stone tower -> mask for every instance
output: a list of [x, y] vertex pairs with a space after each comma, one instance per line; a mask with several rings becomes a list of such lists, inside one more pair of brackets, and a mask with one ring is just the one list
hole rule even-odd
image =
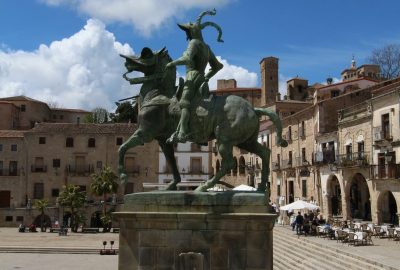
[[278, 93], [279, 93], [279, 86], [278, 67], [278, 63], [279, 59], [275, 57], [270, 56], [262, 59], [260, 63], [261, 71], [261, 106], [269, 105], [275, 101]]

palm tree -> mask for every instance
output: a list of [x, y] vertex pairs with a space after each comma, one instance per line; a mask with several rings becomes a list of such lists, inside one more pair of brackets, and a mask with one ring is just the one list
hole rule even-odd
[[34, 204], [35, 208], [39, 210], [41, 213], [41, 222], [40, 227], [41, 225], [41, 230], [43, 233], [44, 229], [44, 219], [45, 215], [44, 212], [45, 210], [48, 206], [48, 200], [44, 199], [39, 199], [41, 200], [36, 200]]
[[77, 231], [79, 224], [82, 220], [82, 216], [79, 210], [84, 206], [85, 198], [85, 192], [80, 191], [80, 187], [79, 186], [71, 185], [66, 185], [68, 186], [64, 186], [59, 196], [59, 203], [61, 206], [69, 208], [71, 212], [71, 230], [75, 232]]
[[96, 174], [92, 174], [92, 178], [91, 189], [93, 193], [98, 196], [103, 196], [103, 217], [102, 215], [103, 225], [104, 229], [107, 230], [107, 226], [111, 221], [110, 217], [107, 213], [106, 205], [107, 195], [111, 193], [116, 193], [118, 189], [118, 181], [117, 183], [118, 176], [114, 173], [110, 167], [104, 167], [102, 171]]

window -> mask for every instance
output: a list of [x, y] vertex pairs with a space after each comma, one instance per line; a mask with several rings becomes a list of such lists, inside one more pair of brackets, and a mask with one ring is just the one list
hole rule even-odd
[[331, 98], [339, 96], [340, 93], [339, 90], [332, 90], [331, 93]]
[[23, 222], [24, 218], [23, 216], [17, 216], [16, 219], [17, 222]]
[[281, 185], [279, 185], [281, 184], [277, 185], [277, 196], [281, 196]]
[[12, 222], [13, 220], [13, 216], [6, 216], [5, 219], [6, 222]]
[[116, 145], [122, 145], [123, 142], [123, 138], [121, 137], [117, 137], [116, 140]]
[[97, 161], [96, 166], [96, 168], [101, 169], [102, 169], [103, 165], [102, 166], [102, 161]]
[[346, 158], [347, 160], [351, 160], [352, 154], [352, 144], [348, 144], [350, 145], [346, 145]]
[[59, 189], [52, 189], [52, 197], [58, 197], [59, 195]]
[[88, 141], [88, 147], [90, 148], [94, 148], [95, 146], [95, 138], [89, 138]]
[[382, 134], [384, 139], [390, 139], [390, 121], [389, 114], [384, 114], [381, 119], [382, 125]]
[[74, 139], [71, 137], [67, 137], [66, 140], [66, 147], [73, 147], [74, 145]]
[[291, 126], [288, 127], [287, 140], [289, 140], [289, 142], [292, 138], [292, 133]]
[[302, 162], [304, 162], [302, 163], [307, 162], [306, 155], [306, 148], [302, 148]]
[[17, 151], [17, 145], [16, 144], [12, 144], [11, 147], [11, 151]]
[[4, 145], [0, 144], [0, 151], [3, 151], [3, 146]]
[[42, 183], [34, 183], [34, 199], [43, 199], [44, 197], [44, 184]]
[[277, 154], [277, 163], [279, 167], [280, 164], [280, 154]]
[[18, 162], [16, 161], [10, 161], [9, 164], [9, 175], [12, 176], [17, 176], [18, 174]]
[[300, 133], [300, 137], [303, 138], [305, 137], [305, 121], [302, 121], [301, 126]]
[[0, 161], [0, 176], [4, 175], [3, 174], [3, 161]]
[[39, 144], [46, 144], [46, 137], [39, 137]]
[[21, 104], [20, 109], [21, 112], [25, 112], [26, 110], [26, 105], [25, 104]]
[[53, 168], [60, 168], [60, 159], [53, 159]]
[[202, 161], [200, 157], [196, 158], [194, 157], [192, 158], [191, 159], [191, 173], [194, 174], [200, 174], [202, 169]]
[[307, 180], [304, 180], [303, 178], [302, 183], [302, 197], [307, 197]]
[[288, 160], [289, 158], [288, 164], [290, 165], [294, 164], [292, 162], [292, 151], [289, 151], [288, 156]]
[[86, 186], [84, 185], [79, 185], [79, 191], [81, 192], [85, 192], [86, 194]]
[[365, 146], [364, 145], [364, 141], [360, 142], [357, 143], [358, 149], [358, 159], [364, 159], [364, 150]]
[[59, 119], [62, 120], [63, 120], [64, 116], [63, 118], [63, 115], [59, 115]]
[[134, 183], [128, 183], [130, 182], [126, 183], [125, 187], [124, 194], [129, 194], [134, 192]]

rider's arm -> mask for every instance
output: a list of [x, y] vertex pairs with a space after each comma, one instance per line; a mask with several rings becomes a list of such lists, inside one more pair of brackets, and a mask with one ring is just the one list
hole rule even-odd
[[197, 48], [193, 39], [192, 41], [190, 41], [188, 46], [186, 50], [181, 57], [167, 64], [167, 67], [177, 66], [181, 65], [192, 66], [194, 65], [193, 59], [195, 54], [196, 54]]
[[211, 50], [210, 48], [209, 50], [209, 54], [210, 52], [209, 59], [209, 63], [211, 68], [205, 76], [206, 81], [207, 81], [212, 77], [220, 70], [223, 68], [223, 64], [219, 62], [215, 55], [214, 54]]

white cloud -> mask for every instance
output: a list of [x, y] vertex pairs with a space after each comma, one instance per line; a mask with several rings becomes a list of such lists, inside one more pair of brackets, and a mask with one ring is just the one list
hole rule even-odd
[[90, 19], [82, 30], [72, 36], [59, 41], [52, 42], [49, 46], [43, 45], [33, 52], [22, 51], [0, 50], [0, 97], [19, 95], [23, 94], [33, 98], [58, 104], [63, 107], [91, 109], [98, 106], [112, 109], [116, 100], [133, 95], [134, 88], [121, 78], [125, 70], [123, 60], [118, 53], [133, 54], [133, 49], [128, 45], [117, 42], [114, 35], [106, 30], [104, 24], [98, 20]]
[[216, 8], [226, 4], [231, 0], [112, 0], [114, 1], [106, 0], [40, 0], [48, 5], [55, 6], [65, 5], [73, 7], [82, 13], [106, 22], [120, 22], [133, 25], [135, 29], [147, 36], [154, 30], [158, 29], [164, 25], [169, 19], [178, 17], [182, 14], [191, 9], [203, 9]]
[[[242, 67], [229, 64], [227, 60], [223, 59], [219, 56], [216, 58], [224, 65], [223, 69], [218, 72], [214, 77], [212, 77], [209, 83], [209, 89], [216, 89], [217, 85], [217, 79], [236, 79], [238, 87], [257, 87], [258, 83], [258, 77], [256, 73], [247, 70]], [[208, 65], [207, 69], [210, 67]]]

